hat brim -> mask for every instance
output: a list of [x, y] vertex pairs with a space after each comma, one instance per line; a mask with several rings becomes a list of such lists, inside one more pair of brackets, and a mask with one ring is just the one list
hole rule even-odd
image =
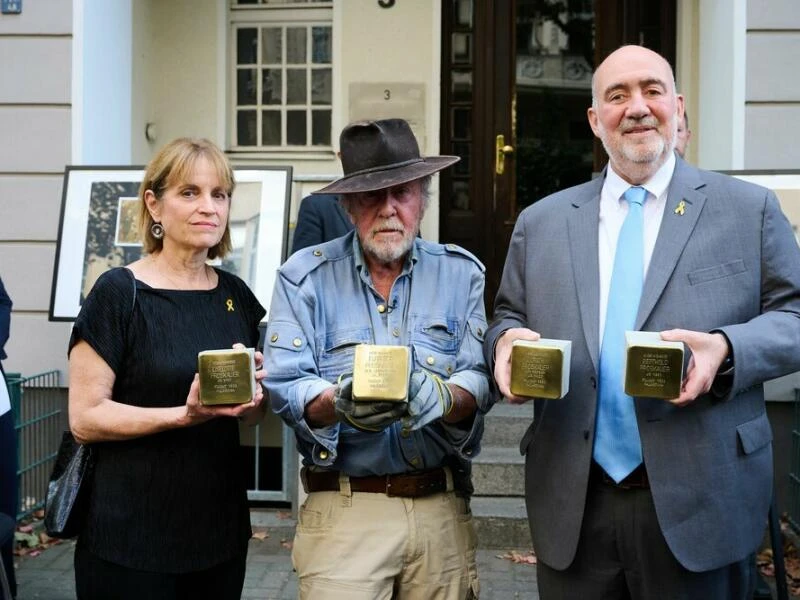
[[422, 161], [407, 165], [366, 173], [356, 174], [345, 176], [318, 190], [311, 194], [337, 194], [367, 192], [384, 189], [428, 176], [449, 166], [459, 161], [461, 157], [453, 156], [437, 156], [433, 157], [425, 157]]

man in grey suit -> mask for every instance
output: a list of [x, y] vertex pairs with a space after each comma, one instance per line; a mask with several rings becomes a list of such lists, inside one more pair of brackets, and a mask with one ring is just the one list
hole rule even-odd
[[[516, 223], [485, 347], [499, 393], [515, 403], [529, 400], [510, 394], [510, 352], [513, 339], [559, 338], [573, 341], [569, 393], [561, 400], [535, 400], [534, 419], [520, 446], [526, 457], [526, 501], [533, 542], [539, 560], [537, 574], [541, 598], [736, 599], [751, 598], [753, 582], [752, 557], [763, 535], [773, 486], [771, 432], [764, 405], [762, 382], [800, 369], [800, 250], [773, 192], [719, 174], [698, 170], [675, 155], [676, 129], [685, 109], [670, 67], [662, 57], [640, 46], [625, 46], [612, 53], [595, 71], [589, 123], [610, 156], [610, 166], [596, 180], [554, 194], [525, 209]], [[661, 332], [662, 339], [685, 342], [689, 357], [679, 397], [670, 401], [625, 396], [620, 379], [624, 328]]]

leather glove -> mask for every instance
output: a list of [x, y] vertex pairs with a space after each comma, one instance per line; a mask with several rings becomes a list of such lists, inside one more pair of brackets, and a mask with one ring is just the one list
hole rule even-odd
[[334, 395], [334, 408], [339, 421], [349, 424], [360, 431], [369, 432], [380, 432], [407, 412], [407, 402], [365, 401], [352, 401], [352, 376], [341, 376]]
[[403, 420], [404, 428], [415, 430], [419, 429], [431, 422], [448, 414], [453, 406], [453, 399], [452, 392], [439, 376], [423, 370], [417, 370], [411, 374], [409, 382], [409, 392], [408, 413]]

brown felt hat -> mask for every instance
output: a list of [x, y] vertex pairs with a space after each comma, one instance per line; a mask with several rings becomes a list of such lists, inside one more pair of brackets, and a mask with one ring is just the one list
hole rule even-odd
[[325, 187], [312, 193], [315, 194], [338, 194], [373, 191], [383, 189], [418, 179], [432, 174], [457, 162], [460, 158], [456, 156], [421, 157], [417, 141], [408, 123], [400, 118], [370, 121], [361, 121], [350, 124], [344, 128], [340, 136], [340, 149], [344, 176]]

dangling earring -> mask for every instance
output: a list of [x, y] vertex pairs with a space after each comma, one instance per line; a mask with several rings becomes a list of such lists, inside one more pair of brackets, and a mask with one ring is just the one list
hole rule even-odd
[[164, 229], [162, 225], [158, 222], [154, 222], [151, 226], [150, 230], [151, 234], [155, 239], [159, 240], [163, 238], [164, 234]]

